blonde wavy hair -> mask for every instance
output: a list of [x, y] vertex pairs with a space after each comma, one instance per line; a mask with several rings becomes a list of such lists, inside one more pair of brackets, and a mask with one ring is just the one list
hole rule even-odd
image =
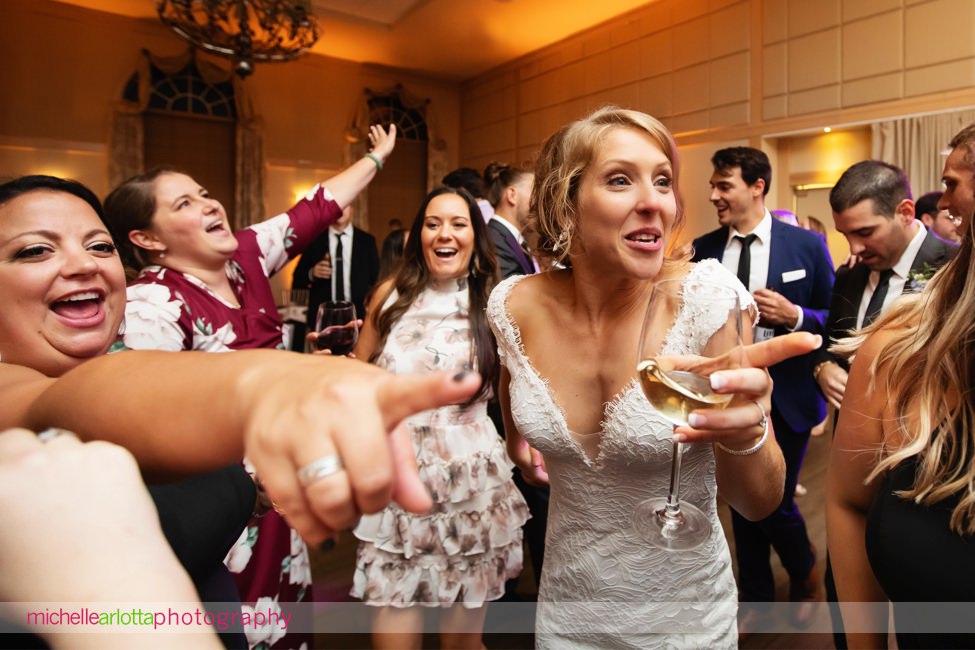
[[[950, 527], [956, 534], [967, 536], [975, 535], [975, 399], [975, 281], [975, 263], [973, 229], [969, 227], [958, 255], [932, 278], [921, 293], [904, 297], [870, 326], [836, 345], [832, 350], [849, 357], [872, 332], [886, 330], [894, 334], [871, 364], [869, 390], [883, 390], [893, 406], [895, 424], [905, 443], [895, 449], [881, 450], [881, 458], [868, 478], [868, 482], [913, 456], [919, 459], [914, 486], [896, 494], [924, 506], [930, 506], [956, 496], [960, 499], [951, 512]], [[878, 374], [885, 370], [884, 386], [877, 385]]]
[[691, 254], [687, 246], [675, 251], [673, 246], [684, 220], [683, 202], [678, 188], [679, 174], [679, 161], [676, 144], [671, 134], [662, 123], [647, 114], [610, 105], [601, 108], [581, 119], [562, 127], [544, 143], [536, 163], [534, 185], [531, 197], [527, 230], [534, 233], [538, 240], [532, 246], [560, 263], [566, 263], [575, 239], [578, 216], [578, 192], [581, 179], [606, 133], [616, 128], [626, 128], [645, 133], [656, 143], [671, 163], [677, 212], [668, 247], [665, 269], [679, 259], [683, 261]]

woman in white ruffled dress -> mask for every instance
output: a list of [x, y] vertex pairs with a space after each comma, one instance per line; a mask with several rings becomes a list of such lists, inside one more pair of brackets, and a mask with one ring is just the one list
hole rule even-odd
[[422, 478], [435, 502], [427, 515], [414, 515], [394, 506], [362, 519], [354, 533], [360, 541], [352, 595], [378, 607], [373, 624], [374, 647], [420, 647], [424, 614], [420, 607], [440, 607], [441, 646], [480, 648], [487, 601], [502, 597], [506, 580], [518, 575], [522, 567], [522, 526], [528, 517], [526, 504], [512, 481], [512, 464], [485, 408], [497, 367], [495, 343], [485, 316], [486, 301], [495, 283], [496, 267], [486, 228], [473, 198], [463, 190], [440, 188], [427, 196], [412, 226], [402, 265], [396, 276], [379, 286], [371, 301], [355, 354], [395, 373], [456, 369], [459, 377], [474, 370], [484, 377], [484, 386], [470, 403], [425, 412], [406, 420]]

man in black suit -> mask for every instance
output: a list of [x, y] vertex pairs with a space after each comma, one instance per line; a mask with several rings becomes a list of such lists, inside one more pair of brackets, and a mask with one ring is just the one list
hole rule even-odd
[[535, 264], [527, 249], [522, 233], [528, 216], [530, 199], [533, 183], [533, 174], [526, 172], [519, 175], [516, 180], [501, 191], [494, 206], [495, 213], [488, 222], [488, 232], [496, 253], [501, 279], [505, 279], [514, 275], [524, 275], [536, 273]]
[[828, 351], [827, 346], [872, 322], [903, 293], [920, 290], [935, 272], [955, 255], [959, 247], [939, 238], [914, 217], [914, 205], [906, 176], [899, 168], [884, 162], [871, 160], [858, 163], [846, 170], [829, 194], [836, 229], [848, 239], [851, 254], [860, 260], [851, 268], [841, 266], [836, 275], [823, 347], [818, 351], [814, 375], [826, 399], [836, 408], [840, 407], [847, 380], [848, 364]]
[[[343, 212], [342, 216], [308, 246], [296, 265], [293, 275], [292, 289], [309, 289], [309, 296], [306, 323], [310, 331], [314, 329], [319, 304], [332, 300], [348, 300], [355, 305], [357, 317], [363, 318], [365, 314], [365, 299], [377, 280], [379, 272], [379, 257], [375, 238], [367, 232], [352, 225], [353, 207], [349, 206]], [[300, 352], [304, 349], [304, 331], [296, 328], [292, 348]]]

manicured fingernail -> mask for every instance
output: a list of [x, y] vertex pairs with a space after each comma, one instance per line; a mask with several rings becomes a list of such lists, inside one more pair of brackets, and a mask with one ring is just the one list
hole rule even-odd
[[452, 381], [459, 383], [463, 381], [470, 373], [467, 371], [461, 371], [456, 374], [452, 377]]
[[319, 551], [329, 551], [333, 549], [336, 545], [336, 541], [332, 538], [328, 538], [322, 542], [319, 546]]
[[719, 390], [727, 385], [727, 381], [725, 377], [718, 373], [714, 373], [710, 375], [710, 385], [713, 390]]
[[822, 346], [822, 336], [816, 333], [815, 338], [815, 344], [817, 348]]
[[707, 424], [707, 420], [705, 416], [693, 413], [688, 416], [688, 424], [693, 428], [699, 428]]
[[680, 443], [686, 442], [687, 438], [686, 434], [680, 433], [675, 433], [673, 436], [673, 441]]

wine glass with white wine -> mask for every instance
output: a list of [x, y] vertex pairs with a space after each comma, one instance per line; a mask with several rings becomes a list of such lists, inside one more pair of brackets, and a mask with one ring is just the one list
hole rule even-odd
[[[641, 331], [637, 371], [643, 390], [653, 408], [676, 427], [688, 425], [688, 416], [693, 410], [722, 409], [728, 406], [734, 395], [713, 393], [708, 375], [713, 371], [740, 367], [744, 359], [741, 310], [738, 294], [730, 285], [702, 279], [680, 278], [661, 280], [655, 284]], [[668, 496], [649, 499], [639, 504], [633, 515], [633, 524], [638, 533], [653, 546], [668, 550], [687, 550], [703, 544], [711, 534], [711, 523], [705, 513], [692, 504], [680, 501], [680, 478], [683, 444], [674, 441]], [[671, 338], [688, 346], [681, 350], [670, 343]]]

